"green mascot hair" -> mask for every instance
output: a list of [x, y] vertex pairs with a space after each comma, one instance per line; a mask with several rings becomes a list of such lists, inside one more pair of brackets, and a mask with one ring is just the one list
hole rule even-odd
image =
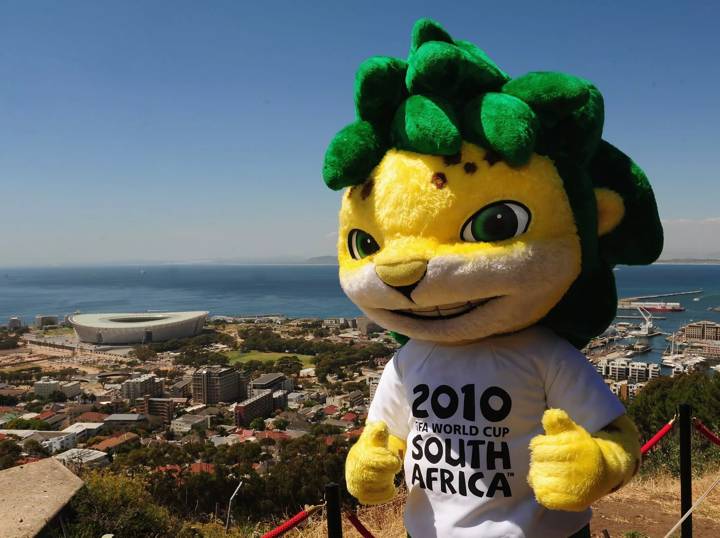
[[[661, 254], [663, 234], [652, 189], [643, 171], [627, 156], [602, 138], [604, 107], [602, 95], [589, 81], [560, 72], [532, 72], [511, 80], [482, 50], [467, 41], [455, 40], [436, 22], [424, 18], [414, 24], [408, 60], [374, 56], [361, 64], [354, 83], [357, 120], [340, 131], [331, 142], [325, 156], [323, 175], [326, 185], [335, 190], [364, 183], [390, 147], [434, 155], [457, 155], [463, 139], [492, 151], [512, 167], [524, 166], [534, 152], [551, 158], [559, 172], [572, 207], [582, 246], [582, 272], [562, 299], [541, 322], [580, 348], [607, 328], [616, 314], [617, 300], [613, 269], [616, 264], [650, 264]], [[595, 188], [607, 188], [622, 196], [625, 208], [624, 218], [616, 228], [603, 237], [598, 236]]]

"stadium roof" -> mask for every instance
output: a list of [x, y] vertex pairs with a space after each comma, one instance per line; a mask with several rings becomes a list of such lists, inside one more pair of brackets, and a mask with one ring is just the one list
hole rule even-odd
[[69, 320], [73, 325], [88, 326], [96, 328], [115, 328], [150, 327], [159, 326], [191, 320], [209, 315], [207, 311], [189, 311], [187, 312], [156, 312], [134, 313], [109, 313], [87, 314], [75, 314], [70, 316]]

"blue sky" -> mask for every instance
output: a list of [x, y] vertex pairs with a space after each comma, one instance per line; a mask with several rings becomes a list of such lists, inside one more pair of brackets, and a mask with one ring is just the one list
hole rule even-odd
[[353, 119], [352, 88], [354, 71], [361, 60], [375, 54], [406, 56], [412, 22], [422, 16], [434, 17], [455, 36], [476, 42], [513, 76], [532, 70], [562, 70], [593, 80], [606, 97], [606, 138], [626, 151], [645, 169], [654, 185], [669, 239], [665, 255], [720, 255], [720, 184], [717, 147], [720, 118], [720, 41], [717, 37], [720, 4], [712, 2], [552, 2], [342, 2], [200, 2], [2, 1], [0, 10], [0, 266], [231, 259], [276, 259], [333, 254], [339, 194], [325, 189], [320, 175], [323, 152], [334, 132]]

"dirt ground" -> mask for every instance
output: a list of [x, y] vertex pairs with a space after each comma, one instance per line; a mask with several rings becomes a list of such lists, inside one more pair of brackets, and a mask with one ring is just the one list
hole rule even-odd
[[[668, 477], [637, 480], [622, 490], [601, 500], [593, 506], [594, 515], [591, 526], [593, 536], [601, 537], [602, 529], [607, 529], [612, 538], [623, 537], [632, 530], [652, 538], [663, 537], [680, 518], [679, 491], [679, 482]], [[693, 536], [697, 538], [720, 538], [720, 485], [714, 490], [693, 514]], [[718, 476], [710, 475], [693, 481], [693, 501], [710, 487]]]

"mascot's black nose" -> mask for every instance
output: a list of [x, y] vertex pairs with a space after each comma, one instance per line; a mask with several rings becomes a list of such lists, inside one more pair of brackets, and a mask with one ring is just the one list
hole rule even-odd
[[401, 293], [411, 301], [413, 301], [411, 295], [412, 293], [419, 283], [419, 281], [414, 284], [402, 286], [390, 286]]

